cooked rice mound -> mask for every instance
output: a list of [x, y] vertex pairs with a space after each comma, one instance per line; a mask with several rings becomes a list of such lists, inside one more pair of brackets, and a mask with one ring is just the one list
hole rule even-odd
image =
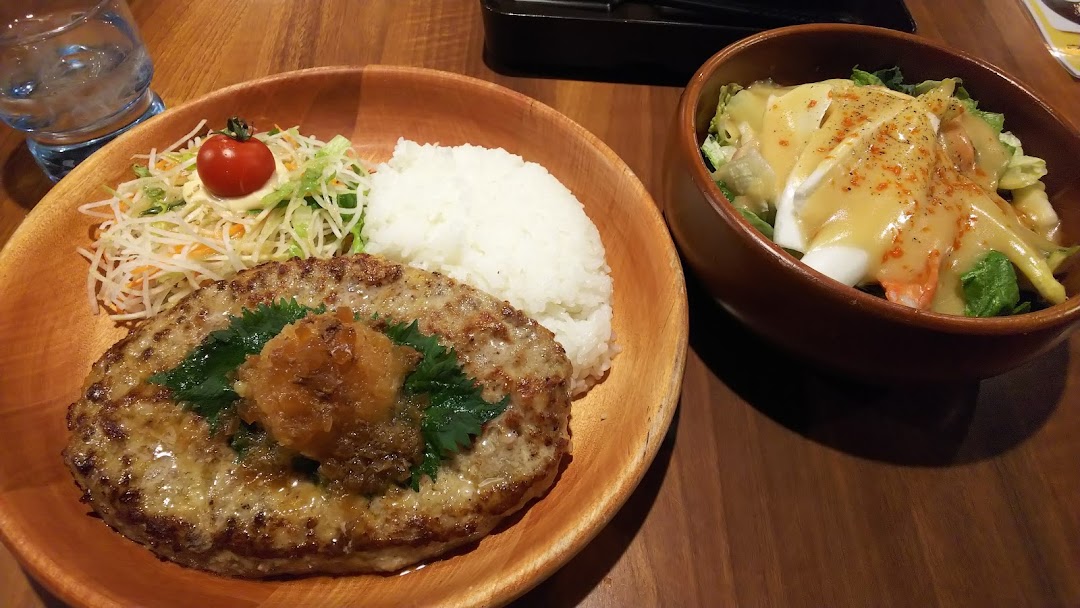
[[375, 170], [365, 217], [365, 251], [429, 271], [437, 271], [509, 302], [554, 333], [573, 365], [572, 393], [581, 394], [606, 373], [617, 350], [612, 329], [612, 281], [600, 235], [575, 196], [543, 167], [502, 150], [468, 145], [448, 147], [399, 140], [392, 158]]

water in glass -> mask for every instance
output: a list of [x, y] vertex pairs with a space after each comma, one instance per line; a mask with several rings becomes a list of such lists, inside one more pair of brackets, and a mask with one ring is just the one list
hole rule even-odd
[[0, 29], [0, 120], [27, 134], [28, 144], [42, 168], [55, 180], [103, 144], [134, 124], [163, 110], [162, 102], [149, 90], [154, 67], [122, 0], [105, 0], [98, 2], [68, 2], [66, 8], [44, 12], [28, 12], [11, 20]]

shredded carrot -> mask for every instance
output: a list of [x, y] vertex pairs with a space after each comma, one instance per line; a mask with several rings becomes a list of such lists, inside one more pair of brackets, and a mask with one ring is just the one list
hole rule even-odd
[[234, 224], [228, 229], [228, 234], [233, 237], [242, 236], [245, 232], [245, 226], [241, 224]]
[[156, 269], [156, 267], [148, 265], [144, 265], [135, 268], [132, 271], [133, 278], [127, 284], [128, 287], [133, 288], [141, 288], [148, 275]]
[[[199, 243], [187, 251], [188, 256], [200, 257], [214, 253], [213, 249], [203, 244]], [[171, 249], [174, 255], [179, 255], [184, 254], [185, 245], [174, 245]]]

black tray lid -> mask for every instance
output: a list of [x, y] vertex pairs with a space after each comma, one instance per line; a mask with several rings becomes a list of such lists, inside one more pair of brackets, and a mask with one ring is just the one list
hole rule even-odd
[[496, 72], [513, 75], [538, 76], [682, 86], [708, 57], [730, 43], [763, 30], [802, 23], [832, 22], [870, 25], [914, 33], [916, 25], [902, 0], [481, 0], [485, 29], [485, 61]]

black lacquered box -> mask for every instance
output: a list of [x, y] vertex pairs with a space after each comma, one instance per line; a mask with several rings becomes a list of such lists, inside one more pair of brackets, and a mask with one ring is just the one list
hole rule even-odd
[[805, 23], [826, 22], [855, 23], [913, 32], [916, 25], [902, 0], [481, 0], [485, 29], [485, 60], [495, 71], [511, 74], [682, 86], [706, 59], [727, 44], [765, 29]]

